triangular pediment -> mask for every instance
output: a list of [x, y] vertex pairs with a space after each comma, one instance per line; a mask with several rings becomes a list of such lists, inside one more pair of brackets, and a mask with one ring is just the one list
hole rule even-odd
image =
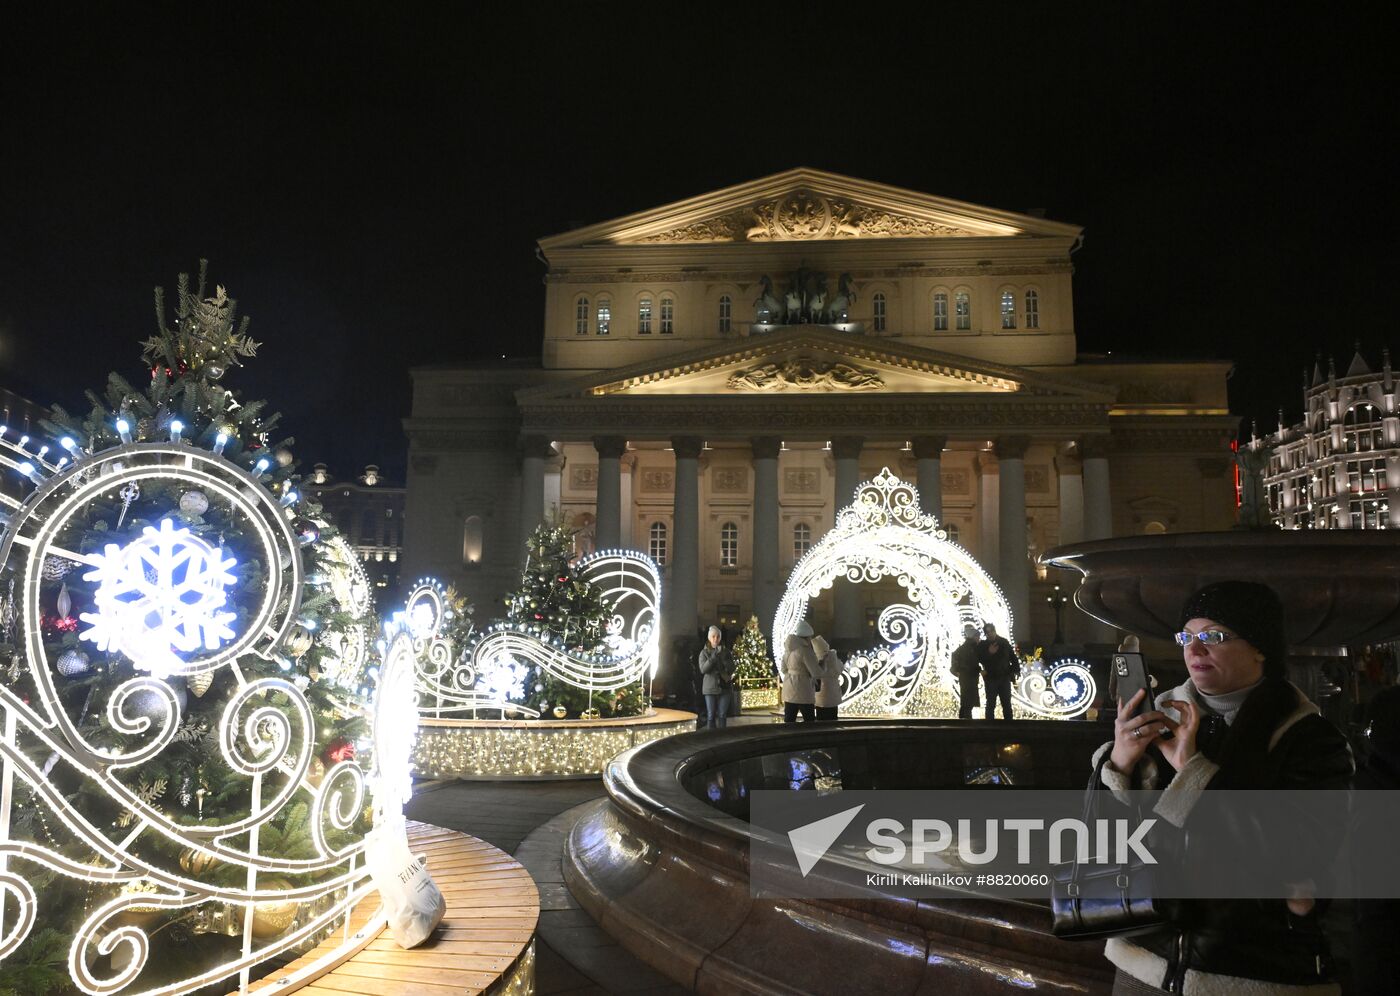
[[555, 249], [604, 245], [808, 242], [853, 239], [920, 239], [1034, 236], [1071, 237], [1079, 235], [1078, 227], [807, 168], [796, 169], [541, 240], [539, 245], [546, 254]]
[[619, 369], [599, 371], [569, 380], [520, 391], [519, 400], [536, 404], [585, 397], [640, 397], [745, 395], [753, 396], [869, 395], [890, 394], [1031, 395], [1106, 404], [1113, 401], [1113, 394], [1104, 387], [885, 340], [872, 340], [825, 326], [800, 326], [761, 336], [748, 337], [740, 344], [729, 342]]

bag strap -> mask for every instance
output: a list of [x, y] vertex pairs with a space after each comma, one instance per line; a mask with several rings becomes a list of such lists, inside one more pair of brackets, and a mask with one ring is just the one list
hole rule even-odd
[[[1087, 828], [1092, 827], [1097, 809], [1098, 793], [1103, 790], [1101, 779], [1103, 770], [1111, 754], [1111, 750], [1105, 750], [1095, 765], [1086, 789], [1082, 813], [1083, 825]], [[1077, 894], [1081, 866], [1079, 850], [1076, 846], [1069, 882], [1069, 892], [1072, 897]]]

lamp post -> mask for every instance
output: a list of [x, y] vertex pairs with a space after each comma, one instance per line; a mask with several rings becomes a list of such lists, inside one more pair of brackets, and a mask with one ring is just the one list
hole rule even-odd
[[1052, 595], [1047, 596], [1047, 601], [1052, 605], [1055, 616], [1055, 630], [1053, 642], [1056, 646], [1064, 643], [1062, 625], [1063, 609], [1068, 600], [1060, 585], [1055, 583]]

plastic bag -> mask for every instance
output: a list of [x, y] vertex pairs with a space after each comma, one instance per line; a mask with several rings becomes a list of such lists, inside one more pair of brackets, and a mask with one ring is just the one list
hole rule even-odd
[[388, 924], [395, 940], [405, 949], [413, 948], [423, 943], [443, 919], [446, 908], [443, 896], [427, 871], [425, 856], [412, 854], [409, 850], [404, 821], [400, 818], [374, 828], [366, 838], [366, 855], [368, 866], [388, 916]]

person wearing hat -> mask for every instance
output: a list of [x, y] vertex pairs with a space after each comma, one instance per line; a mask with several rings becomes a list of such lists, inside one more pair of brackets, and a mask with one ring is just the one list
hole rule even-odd
[[951, 658], [951, 670], [958, 682], [960, 701], [959, 719], [973, 719], [973, 709], [980, 706], [978, 683], [980, 668], [978, 657], [978, 647], [979, 633], [975, 626], [968, 624], [963, 627], [964, 642], [953, 651]]
[[1305, 844], [1317, 867], [1304, 870], [1293, 865], [1280, 886], [1292, 899], [1225, 898], [1173, 900], [1166, 924], [1148, 933], [1108, 939], [1104, 954], [1119, 970], [1114, 992], [1257, 993], [1341, 992], [1333, 980], [1330, 952], [1320, 924], [1320, 907], [1309, 893], [1308, 878], [1321, 879], [1339, 851], [1341, 837], [1301, 810], [1283, 835], [1278, 826], [1251, 818], [1245, 807], [1203, 803], [1207, 791], [1227, 789], [1346, 789], [1354, 769], [1344, 735], [1285, 677], [1286, 647], [1282, 604], [1271, 587], [1253, 582], [1225, 581], [1199, 588], [1183, 606], [1175, 639], [1182, 649], [1189, 676], [1185, 683], [1158, 696], [1152, 708], [1133, 716], [1146, 694], [1142, 689], [1120, 706], [1113, 739], [1095, 753], [1111, 752], [1101, 778], [1116, 796], [1132, 788], [1164, 788], [1152, 814], [1165, 834], [1175, 836], [1183, 858], [1182, 873], [1209, 882], [1214, 868], [1222, 882], [1231, 862], [1272, 869], [1284, 866], [1274, 843], [1284, 838]]
[[781, 671], [785, 723], [796, 723], [799, 712], [806, 722], [815, 722], [815, 681], [822, 676], [822, 670], [812, 646], [814, 630], [806, 620], [801, 620], [786, 641]]
[[812, 640], [812, 648], [821, 670], [821, 676], [816, 682], [814, 702], [816, 720], [820, 722], [837, 721], [842, 694], [840, 679], [844, 667], [837, 654], [821, 636], [814, 636]]

